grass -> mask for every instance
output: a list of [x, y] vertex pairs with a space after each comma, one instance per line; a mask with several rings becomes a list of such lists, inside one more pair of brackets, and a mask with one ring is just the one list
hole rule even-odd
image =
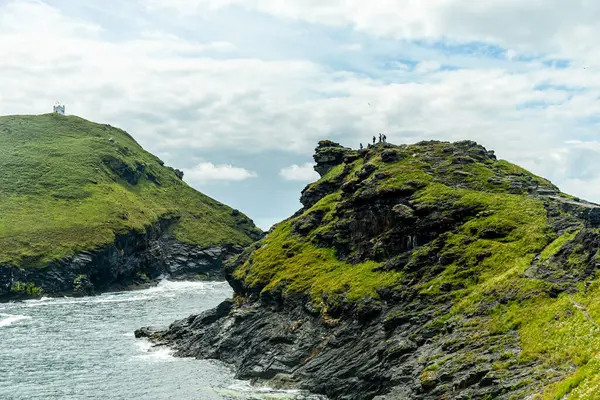
[[[142, 149], [129, 134], [111, 126], [93, 123], [77, 117], [48, 114], [37, 116], [16, 116], [0, 117], [0, 227], [0, 263], [28, 267], [38, 267], [81, 251], [97, 248], [113, 241], [116, 234], [134, 230], [142, 231], [161, 218], [175, 218], [179, 221], [173, 228], [173, 234], [179, 240], [204, 246], [228, 244], [242, 247], [254, 241], [250, 236], [257, 230], [244, 215], [232, 216], [232, 209], [194, 190], [182, 181], [156, 157]], [[137, 182], [128, 182], [130, 175], [136, 175]]]
[[544, 262], [547, 261], [554, 255], [568, 242], [574, 239], [578, 232], [577, 230], [573, 232], [567, 232], [560, 236], [556, 239], [549, 245], [548, 245], [540, 255], [540, 262]]
[[[402, 274], [395, 272], [382, 273], [372, 271], [380, 264], [370, 261], [354, 265], [339, 260], [332, 248], [318, 248], [308, 239], [292, 233], [292, 219], [278, 225], [274, 232], [270, 234], [262, 247], [254, 252], [252, 259], [236, 270], [234, 274], [238, 278], [243, 279], [252, 287], [263, 287], [263, 291], [281, 290], [285, 295], [308, 293], [318, 304], [324, 296], [339, 295], [347, 301], [357, 301], [366, 297], [377, 298], [376, 289], [394, 285], [401, 279]], [[321, 199], [311, 210], [327, 210], [331, 212], [338, 194], [334, 194]]]

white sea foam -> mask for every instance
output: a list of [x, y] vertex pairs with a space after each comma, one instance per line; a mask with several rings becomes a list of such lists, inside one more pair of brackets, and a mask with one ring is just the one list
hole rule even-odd
[[291, 400], [299, 398], [317, 400], [326, 398], [316, 395], [309, 395], [298, 390], [279, 390], [266, 387], [255, 387], [242, 382], [240, 383], [231, 385], [225, 388], [213, 387], [205, 388], [217, 394], [229, 399], [253, 399], [276, 400]]
[[34, 299], [26, 300], [25, 303], [37, 303], [49, 301], [54, 299], [53, 298], [45, 296], [39, 299]]
[[157, 297], [174, 297], [176, 292], [193, 291], [212, 291], [222, 289], [228, 289], [228, 282], [211, 282], [171, 281], [164, 279], [158, 285], [147, 289], [122, 292], [110, 292], [97, 296], [76, 298], [70, 297], [54, 298], [48, 297], [44, 297], [40, 299], [28, 300], [24, 302], [25, 306], [29, 308], [45, 306], [58, 306], [74, 304], [124, 303], [122, 302], [128, 302], [147, 301]]
[[4, 314], [0, 314], [0, 327], [6, 327], [23, 320], [31, 319], [31, 317], [27, 316], [18, 315]]
[[152, 343], [144, 339], [135, 341], [136, 346], [142, 354], [133, 357], [146, 359], [153, 361], [165, 362], [166, 361], [176, 361], [172, 354], [174, 350], [164, 347], [154, 347]]
[[31, 308], [37, 307], [58, 306], [77, 304], [88, 304], [111, 303], [119, 303], [141, 301], [146, 301], [151, 299], [152, 297], [138, 294], [131, 295], [136, 292], [128, 292], [127, 295], [121, 298], [116, 296], [114, 298], [102, 296], [96, 297], [69, 298], [69, 297], [50, 299], [54, 301], [36, 301], [26, 302], [26, 307]]
[[[248, 382], [242, 381], [238, 381], [226, 388], [222, 388], [223, 392], [226, 391], [236, 392], [240, 395], [247, 394], [251, 394], [255, 397], [267, 399], [295, 399], [302, 394], [305, 399], [306, 394], [299, 390], [291, 389], [287, 390], [283, 389], [276, 389], [265, 386], [256, 386], [252, 385]], [[308, 399], [325, 399], [322, 397], [317, 395], [313, 395]]]
[[227, 288], [228, 286], [227, 282], [219, 282], [185, 281], [171, 281], [164, 278], [158, 285], [145, 290], [145, 291], [149, 293], [176, 292], [192, 290], [209, 290], [223, 288]]

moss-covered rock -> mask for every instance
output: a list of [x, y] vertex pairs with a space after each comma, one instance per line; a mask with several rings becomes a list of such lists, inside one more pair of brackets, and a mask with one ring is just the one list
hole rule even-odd
[[[337, 399], [520, 399], [538, 397], [543, 399], [586, 398], [600, 389], [600, 279], [600, 245], [599, 206], [561, 193], [552, 183], [498, 157], [472, 140], [453, 143], [429, 141], [410, 145], [377, 144], [359, 152], [357, 157], [340, 156], [353, 152], [331, 142], [321, 142], [314, 157], [322, 179], [308, 186], [303, 193], [303, 209], [279, 225], [258, 245], [228, 265], [228, 278], [243, 303], [209, 324], [180, 321], [178, 327], [164, 332], [162, 338], [174, 341], [184, 355], [215, 356], [236, 364], [241, 377], [265, 379], [282, 372], [301, 382], [301, 386]], [[303, 325], [293, 332], [280, 330], [301, 318]], [[239, 316], [252, 308], [252, 318]]]

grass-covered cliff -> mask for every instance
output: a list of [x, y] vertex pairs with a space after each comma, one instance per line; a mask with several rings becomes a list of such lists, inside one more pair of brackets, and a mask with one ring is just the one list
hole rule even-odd
[[[284, 294], [308, 293], [317, 305], [327, 307], [322, 298], [337, 298], [341, 303], [380, 297], [381, 290], [400, 290], [409, 284], [428, 296], [448, 292], [463, 296], [488, 277], [494, 278], [520, 265], [526, 265], [545, 248], [556, 234], [549, 223], [542, 196], [564, 196], [549, 182], [505, 161], [498, 161], [494, 155], [470, 142], [452, 144], [431, 142], [399, 147], [382, 145], [358, 152], [345, 149], [328, 142], [322, 142], [316, 156], [323, 178], [305, 188], [302, 197], [304, 210], [277, 226], [251, 258], [234, 272], [235, 277], [244, 281], [247, 290], [280, 291]], [[420, 275], [417, 280], [413, 275], [416, 270]]]
[[14, 116], [0, 117], [0, 265], [24, 268], [42, 268], [53, 262], [73, 256], [83, 251], [95, 250], [113, 243], [116, 237], [132, 232], [140, 233], [163, 220], [173, 221], [165, 227], [178, 242], [202, 247], [223, 246], [243, 248], [259, 237], [260, 232], [246, 216], [196, 191], [182, 181], [180, 172], [164, 165], [162, 161], [146, 151], [125, 131], [106, 125], [93, 123], [77, 117], [50, 114], [35, 116]]
[[[216, 357], [237, 365], [239, 377], [280, 380], [340, 399], [434, 399], [590, 399], [600, 391], [600, 282], [597, 277], [600, 260], [600, 207], [562, 193], [548, 181], [507, 162], [473, 142], [428, 142], [399, 146], [379, 144], [357, 152], [324, 140], [316, 150], [315, 159], [321, 179], [302, 191], [303, 209], [275, 227], [265, 239], [243, 253], [230, 267], [230, 281], [236, 292], [235, 303], [225, 304], [213, 314], [183, 321], [158, 336], [174, 345], [181, 355]], [[227, 332], [225, 339], [211, 339], [212, 331]], [[249, 344], [236, 340], [250, 334]]]

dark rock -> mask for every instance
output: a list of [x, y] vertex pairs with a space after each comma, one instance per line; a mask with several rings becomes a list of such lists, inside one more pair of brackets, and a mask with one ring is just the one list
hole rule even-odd
[[479, 381], [479, 385], [483, 387], [487, 387], [497, 385], [499, 382], [501, 380], [492, 373], [488, 373], [484, 378]]
[[400, 160], [400, 156], [398, 152], [394, 150], [389, 150], [389, 149], [383, 151], [381, 157], [382, 161], [386, 163], [391, 163], [396, 162]]
[[[77, 296], [89, 296], [94, 294], [94, 290], [95, 288], [90, 279], [87, 275], [83, 275], [83, 274], [74, 279], [73, 284], [73, 294]], [[91, 259], [87, 259], [85, 262], [91, 261]]]
[[363, 180], [370, 176], [373, 172], [377, 170], [379, 168], [375, 165], [370, 163], [366, 163], [356, 174], [356, 175], [359, 179]]
[[345, 183], [341, 186], [341, 190], [346, 193], [351, 193], [355, 192], [360, 182], [359, 180], [353, 180]]
[[349, 153], [344, 156], [344, 163], [348, 164], [352, 163], [358, 159], [359, 157], [360, 159], [360, 154], [357, 152], [351, 152], [353, 153]]
[[464, 165], [471, 164], [475, 162], [475, 159], [472, 158], [467, 156], [454, 156], [451, 161], [452, 161], [453, 164], [460, 165]]
[[346, 155], [353, 150], [343, 147], [339, 144], [326, 140], [325, 141], [321, 141], [315, 151], [314, 159], [316, 163], [315, 171], [318, 172], [322, 177], [334, 167], [343, 163]]
[[147, 173], [146, 176], [148, 180], [152, 182], [158, 186], [162, 186], [160, 182], [157, 177], [153, 174], [151, 173]]
[[115, 173], [118, 179], [122, 179], [126, 181], [131, 185], [135, 185], [138, 183], [139, 179], [146, 175], [145, 173], [146, 169], [146, 165], [142, 163], [138, 163], [133, 167], [122, 159], [118, 157], [112, 156], [105, 156], [102, 160], [105, 165], [111, 170]]
[[444, 283], [440, 285], [440, 291], [446, 292], [450, 292], [452, 289], [452, 284], [450, 283]]
[[149, 327], [144, 327], [134, 331], [134, 334], [135, 338], [153, 338], [153, 337], [157, 336], [160, 331], [159, 328]]

